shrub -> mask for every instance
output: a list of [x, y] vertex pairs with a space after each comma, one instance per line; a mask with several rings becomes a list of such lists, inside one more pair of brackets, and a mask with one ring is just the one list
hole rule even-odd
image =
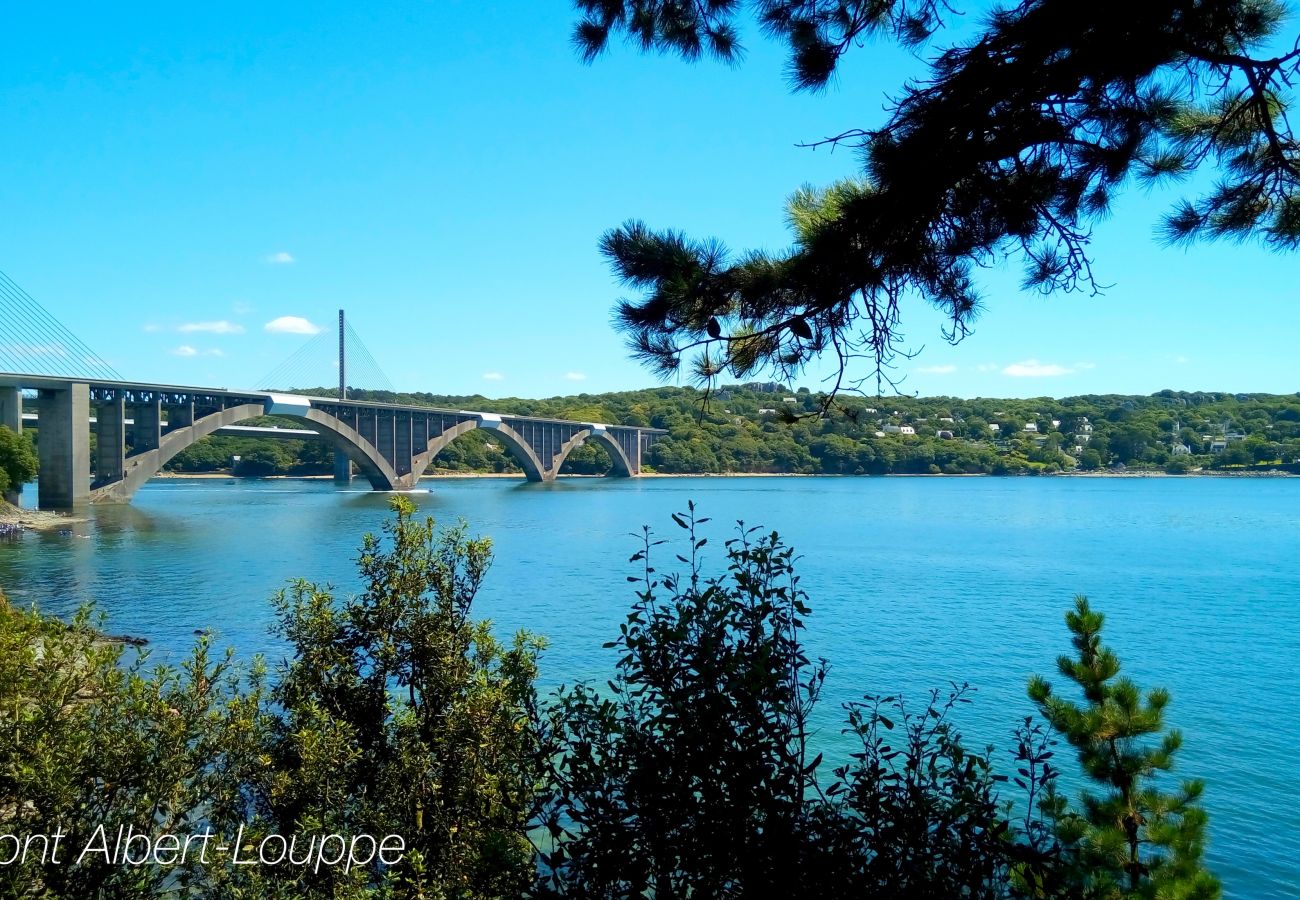
[[468, 539], [464, 526], [437, 533], [431, 519], [416, 521], [410, 499], [394, 497], [395, 519], [384, 526], [388, 541], [366, 535], [358, 565], [365, 589], [356, 598], [337, 599], [329, 588], [299, 580], [275, 598], [280, 631], [293, 655], [269, 694], [270, 706], [257, 699], [244, 713], [253, 738], [229, 779], [242, 787], [225, 805], [229, 829], [244, 823], [252, 836], [314, 832], [403, 836], [407, 852], [403, 864], [391, 868], [374, 861], [347, 874], [337, 867], [316, 872], [257, 866], [234, 882], [254, 894], [274, 889], [291, 896], [345, 896], [380, 887], [403, 896], [482, 898], [518, 895], [533, 878], [532, 848], [525, 833], [537, 777], [538, 758], [532, 725], [537, 716], [534, 683], [541, 640], [521, 632], [507, 648], [492, 636], [489, 622], [471, 619], [471, 605], [491, 561], [490, 541]]

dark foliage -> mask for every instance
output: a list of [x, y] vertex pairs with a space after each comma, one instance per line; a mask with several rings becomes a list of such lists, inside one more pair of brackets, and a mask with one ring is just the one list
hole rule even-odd
[[547, 723], [553, 770], [537, 825], [547, 838], [541, 851], [541, 896], [584, 898], [641, 897], [854, 897], [979, 898], [1076, 896], [1064, 853], [1042, 797], [1056, 798], [1049, 735], [1027, 721], [1019, 732], [1017, 787], [1025, 792], [1024, 822], [1011, 820], [989, 752], [973, 753], [964, 746], [950, 713], [967, 699], [964, 685], [911, 711], [901, 697], [871, 697], [849, 706], [847, 731], [858, 747], [824, 790], [818, 776], [824, 758], [811, 747], [809, 721], [827, 674], [826, 662], [807, 659], [800, 638], [809, 609], [794, 568], [794, 553], [777, 535], [744, 528], [726, 546], [727, 572], [707, 577], [702, 570], [703, 539], [693, 509], [674, 519], [687, 533], [686, 575], [659, 575], [651, 564], [652, 535], [631, 559], [643, 568], [634, 608], [611, 646], [619, 651], [616, 676], [603, 691], [584, 684], [559, 691]]
[[[820, 191], [802, 190], [789, 203], [796, 244], [787, 252], [730, 254], [718, 240], [695, 240], [634, 221], [606, 234], [601, 247], [618, 276], [643, 297], [621, 302], [616, 315], [636, 355], [662, 373], [675, 372], [690, 353], [693, 375], [707, 383], [726, 370], [740, 376], [766, 368], [788, 376], [817, 355], [830, 353], [840, 362], [841, 382], [853, 357], [872, 358], [878, 386], [900, 351], [900, 303], [917, 296], [948, 314], [950, 341], [965, 336], [982, 303], [975, 271], [1010, 254], [1024, 262], [1025, 287], [1047, 291], [1098, 288], [1088, 251], [1090, 229], [1124, 188], [1204, 172], [1218, 177], [1206, 194], [1179, 203], [1162, 225], [1171, 243], [1203, 238], [1259, 239], [1282, 251], [1300, 246], [1300, 149], [1286, 113], [1300, 71], [1300, 47], [1291, 36], [1274, 52], [1288, 7], [1277, 0], [1155, 0], [1139, 3], [1027, 0], [989, 13], [975, 38], [939, 53], [922, 80], [902, 86], [882, 126], [852, 128], [825, 141], [858, 147], [865, 161], [861, 176]], [[767, 33], [789, 45], [791, 81], [800, 90], [826, 86], [843, 54], [872, 36], [885, 35], [913, 45], [926, 40], [957, 12], [944, 0], [574, 0], [582, 17], [574, 38], [587, 60], [599, 55], [614, 34], [626, 33], [644, 50], [667, 50], [692, 60], [706, 52], [730, 61], [740, 58], [736, 21], [746, 6]]]

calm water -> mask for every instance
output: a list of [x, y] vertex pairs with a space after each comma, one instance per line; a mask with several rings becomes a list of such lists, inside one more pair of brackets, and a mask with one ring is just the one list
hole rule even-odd
[[[614, 636], [631, 597], [627, 561], [642, 523], [676, 539], [670, 516], [693, 498], [708, 517], [712, 551], [737, 519], [777, 528], [803, 555], [801, 572], [812, 601], [809, 648], [832, 662], [821, 738], [837, 748], [837, 705], [864, 692], [920, 692], [953, 679], [970, 681], [979, 691], [960, 721], [969, 740], [1008, 748], [1011, 727], [1031, 710], [1023, 686], [1033, 672], [1055, 676], [1054, 658], [1070, 649], [1062, 615], [1076, 593], [1086, 593], [1108, 616], [1108, 640], [1139, 684], [1168, 686], [1174, 695], [1167, 719], [1185, 733], [1179, 773], [1209, 778], [1210, 859], [1232, 898], [1300, 897], [1300, 565], [1300, 479], [701, 478], [624, 481], [577, 479], [549, 486], [496, 479], [443, 480], [415, 498], [424, 511], [447, 523], [463, 516], [475, 532], [493, 537], [497, 557], [477, 606], [504, 633], [527, 627], [550, 638], [543, 674], [548, 683], [609, 676], [611, 656], [600, 645]], [[17, 546], [0, 545], [0, 584], [16, 599], [62, 614], [91, 599], [109, 612], [111, 629], [149, 637], [157, 657], [183, 654], [196, 629], [212, 628], [217, 645], [282, 655], [269, 631], [268, 595], [296, 575], [355, 591], [353, 561], [361, 533], [378, 530], [386, 515], [385, 497], [317, 482], [170, 481], [151, 482], [128, 508], [100, 508], [70, 536], [28, 534]], [[672, 568], [666, 546], [659, 567]]]

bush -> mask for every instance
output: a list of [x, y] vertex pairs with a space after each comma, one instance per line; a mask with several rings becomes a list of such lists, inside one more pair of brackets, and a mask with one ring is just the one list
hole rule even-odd
[[517, 896], [533, 879], [532, 847], [525, 835], [539, 769], [532, 725], [537, 716], [533, 682], [542, 641], [522, 632], [505, 648], [491, 634], [490, 623], [471, 619], [471, 605], [491, 561], [490, 541], [468, 539], [464, 526], [436, 534], [432, 520], [416, 521], [410, 499], [394, 497], [395, 519], [385, 525], [388, 541], [366, 535], [358, 565], [365, 589], [357, 598], [337, 599], [328, 588], [299, 580], [275, 598], [279, 634], [288, 640], [292, 657], [263, 704], [260, 693], [244, 712], [253, 738], [235, 759], [226, 781], [241, 788], [224, 806], [228, 831], [244, 824], [252, 841], [268, 834], [316, 833], [402, 835], [407, 851], [402, 865], [387, 868], [376, 860], [347, 874], [335, 867], [315, 872], [283, 867], [254, 867], [231, 884], [258, 896], [274, 890], [288, 896], [336, 896], [382, 888], [406, 896], [473, 898]]
[[165, 895], [169, 879], [193, 873], [192, 861], [174, 872], [151, 865], [137, 867], [111, 862], [98, 852], [80, 855], [102, 826], [110, 846], [120, 828], [186, 834], [198, 829], [201, 811], [217, 790], [211, 759], [223, 742], [227, 721], [223, 707], [233, 692], [228, 660], [213, 662], [203, 641], [180, 668], [148, 667], [146, 654], [125, 655], [123, 644], [105, 639], [91, 626], [93, 616], [84, 610], [68, 625], [36, 613], [13, 609], [0, 595], [0, 834], [60, 836], [58, 851], [47, 841], [36, 840], [14, 864], [0, 867], [0, 896], [60, 898], [144, 898]]
[[[744, 528], [726, 545], [727, 573], [706, 577], [700, 551], [707, 545], [692, 507], [674, 521], [687, 532], [686, 575], [659, 576], [649, 560], [656, 542], [648, 530], [634, 561], [642, 565], [636, 602], [612, 647], [618, 650], [617, 674], [605, 693], [583, 683], [558, 693], [547, 724], [553, 759], [549, 791], [536, 824], [548, 837], [541, 855], [543, 896], [582, 898], [642, 896], [668, 897], [867, 896], [932, 898], [1031, 896], [1016, 886], [1034, 885], [1039, 897], [1052, 897], [1061, 858], [1054, 833], [1041, 823], [1013, 830], [989, 756], [967, 751], [949, 713], [967, 700], [964, 687], [911, 713], [900, 697], [870, 697], [847, 708], [848, 730], [861, 746], [824, 791], [818, 777], [823, 757], [810, 745], [808, 724], [826, 677], [826, 662], [807, 659], [800, 640], [809, 607], [794, 570], [794, 552], [775, 535]], [[1028, 725], [1021, 732], [1021, 758], [1037, 766], [1021, 783], [1030, 806], [1054, 778]]]
[[38, 473], [37, 455], [29, 434], [19, 434], [4, 426], [0, 426], [0, 499], [36, 478]]

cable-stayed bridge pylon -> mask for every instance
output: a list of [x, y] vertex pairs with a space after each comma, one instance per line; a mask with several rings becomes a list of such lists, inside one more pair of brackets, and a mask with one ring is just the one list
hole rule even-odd
[[339, 310], [337, 332], [322, 331], [311, 338], [289, 357], [257, 381], [258, 389], [346, 399], [356, 390], [396, 392], [393, 384], [357, 332], [347, 320], [343, 310]]

